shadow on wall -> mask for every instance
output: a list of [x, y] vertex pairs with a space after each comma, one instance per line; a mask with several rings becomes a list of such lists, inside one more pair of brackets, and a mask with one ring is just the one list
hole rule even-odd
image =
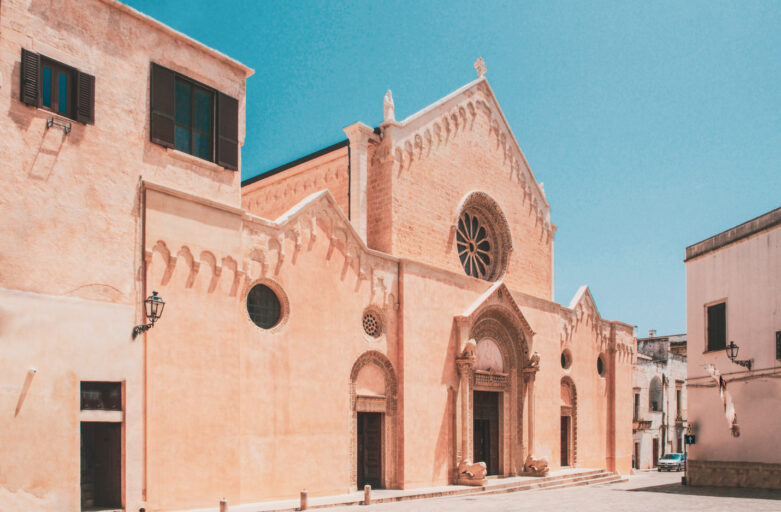
[[719, 497], [756, 499], [781, 500], [781, 489], [766, 489], [723, 487], [711, 487], [709, 486], [697, 487], [684, 486], [679, 483], [671, 484], [661, 485], [631, 489], [632, 492], [652, 492], [672, 494], [691, 495]]

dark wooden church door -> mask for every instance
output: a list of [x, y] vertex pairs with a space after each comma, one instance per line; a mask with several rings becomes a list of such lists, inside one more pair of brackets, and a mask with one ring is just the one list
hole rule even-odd
[[359, 489], [368, 483], [373, 489], [382, 488], [382, 413], [359, 413], [357, 415], [357, 483]]
[[569, 449], [570, 427], [570, 416], [561, 416], [561, 466], [570, 466], [569, 457]]
[[473, 399], [473, 444], [474, 462], [486, 462], [488, 476], [499, 474], [499, 393], [491, 392], [475, 391]]

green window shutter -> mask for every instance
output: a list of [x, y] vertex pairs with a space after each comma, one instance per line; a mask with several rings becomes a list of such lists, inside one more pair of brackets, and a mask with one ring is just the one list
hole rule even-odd
[[40, 70], [40, 55], [22, 48], [21, 53], [20, 93], [20, 100], [27, 105], [38, 106], [38, 98], [40, 86], [39, 74]]
[[175, 131], [174, 117], [175, 113], [175, 72], [152, 62], [150, 80], [150, 140], [165, 147], [173, 148], [175, 139], [174, 135]]
[[222, 93], [217, 92], [218, 100], [216, 131], [216, 146], [217, 150], [216, 163], [226, 168], [234, 170], [238, 170], [238, 100]]
[[76, 100], [75, 117], [76, 121], [86, 124], [94, 124], [94, 103], [95, 81], [94, 76], [78, 71], [76, 71], [75, 83], [76, 89]]

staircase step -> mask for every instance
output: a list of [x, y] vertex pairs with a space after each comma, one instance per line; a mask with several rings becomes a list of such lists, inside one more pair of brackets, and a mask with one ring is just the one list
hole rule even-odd
[[514, 492], [537, 489], [546, 489], [563, 488], [572, 486], [589, 485], [597, 483], [606, 483], [620, 480], [620, 477], [609, 472], [598, 470], [586, 474], [562, 475], [556, 477], [540, 479], [539, 481], [518, 483], [498, 487], [494, 486], [483, 488], [483, 490], [472, 493], [469, 495], [487, 495]]

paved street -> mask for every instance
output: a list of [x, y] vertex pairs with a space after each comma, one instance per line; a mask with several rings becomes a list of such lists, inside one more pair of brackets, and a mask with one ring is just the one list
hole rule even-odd
[[781, 491], [714, 488], [693, 488], [680, 486], [681, 473], [641, 472], [632, 476], [628, 482], [587, 487], [576, 487], [554, 490], [539, 490], [483, 496], [468, 496], [418, 500], [358, 507], [339, 507], [326, 509], [332, 511], [372, 512], [376, 511], [401, 512], [470, 511], [549, 511], [586, 512], [610, 510], [641, 512], [695, 511], [699, 512], [740, 511], [760, 512], [781, 510]]

